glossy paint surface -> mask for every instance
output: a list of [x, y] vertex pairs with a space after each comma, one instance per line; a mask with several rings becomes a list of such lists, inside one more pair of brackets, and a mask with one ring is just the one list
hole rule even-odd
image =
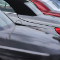
[[[16, 24], [16, 27], [14, 23], [12, 23], [12, 25], [9, 29], [5, 28], [7, 29], [5, 30], [0, 31], [0, 49], [4, 49], [12, 50], [16, 51], [23, 52], [31, 54], [40, 55], [44, 56], [55, 55], [53, 54], [57, 55], [55, 54], [59, 55], [60, 53], [60, 46], [59, 41], [53, 38], [55, 35], [50, 34], [52, 35], [50, 35], [40, 31], [38, 31], [34, 29], [28, 27], [22, 26], [17, 26]], [[3, 12], [2, 14], [4, 15]], [[11, 21], [10, 19], [9, 21]], [[0, 11], [0, 13], [1, 13], [1, 12]], [[7, 18], [7, 17], [6, 16], [6, 18]], [[2, 18], [2, 20], [3, 20], [3, 19]], [[48, 37], [47, 38], [47, 36], [48, 36]], [[48, 44], [49, 44], [49, 45], [48, 46]], [[6, 48], [4, 48], [4, 47], [5, 47]], [[58, 48], [55, 48], [56, 47]], [[47, 52], [47, 50], [48, 50], [48, 51]]]

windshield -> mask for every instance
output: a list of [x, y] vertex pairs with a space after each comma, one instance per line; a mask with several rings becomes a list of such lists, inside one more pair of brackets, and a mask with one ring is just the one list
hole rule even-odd
[[4, 28], [11, 25], [12, 24], [14, 23], [4, 14], [4, 13], [0, 11], [0, 31], [3, 27]]

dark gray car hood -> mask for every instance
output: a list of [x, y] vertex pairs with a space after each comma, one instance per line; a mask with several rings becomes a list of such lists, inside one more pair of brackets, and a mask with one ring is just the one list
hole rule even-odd
[[45, 32], [37, 31], [37, 30], [26, 27], [22, 26], [16, 26], [16, 27], [14, 31], [11, 36], [11, 41], [12, 39], [14, 43], [14, 40], [16, 45], [13, 44], [12, 46], [16, 48], [21, 49], [32, 51], [45, 53], [54, 54], [60, 54], [60, 45], [59, 41], [58, 41], [54, 39], [53, 38], [54, 35], [48, 34], [43, 33]]

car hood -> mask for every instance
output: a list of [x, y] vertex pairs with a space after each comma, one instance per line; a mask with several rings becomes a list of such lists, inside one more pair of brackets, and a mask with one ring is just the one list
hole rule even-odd
[[[17, 44], [17, 46], [16, 45], [15, 46], [13, 45], [15, 48], [24, 49], [24, 50], [35, 51], [35, 52], [49, 53], [49, 54], [60, 54], [60, 44], [59, 41], [52, 38], [55, 36], [50, 34], [46, 34], [45, 32], [40, 31], [28, 27], [24, 27], [24, 26], [16, 26], [15, 30], [13, 32], [11, 36], [11, 40], [16, 41]], [[15, 46], [16, 46], [16, 47]]]

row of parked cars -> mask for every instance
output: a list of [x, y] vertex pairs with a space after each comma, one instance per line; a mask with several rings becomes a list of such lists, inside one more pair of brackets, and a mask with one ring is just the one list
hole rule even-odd
[[[6, 13], [6, 10], [4, 12], [2, 8], [2, 12], [0, 9], [0, 58], [3, 60], [4, 58], [6, 59], [8, 59], [4, 57], [5, 56], [14, 57], [14, 59], [19, 60], [17, 59], [21, 59], [21, 58], [25, 60], [25, 59], [28, 60], [32, 60], [36, 59], [41, 60], [60, 60], [60, 7], [58, 3], [60, 3], [60, 1], [56, 0], [4, 0], [4, 2], [8, 3], [10, 7], [11, 6], [12, 7], [15, 12], [16, 13], [12, 12], [8, 12], [7, 10], [8, 13]], [[3, 58], [2, 57], [3, 55]]]

